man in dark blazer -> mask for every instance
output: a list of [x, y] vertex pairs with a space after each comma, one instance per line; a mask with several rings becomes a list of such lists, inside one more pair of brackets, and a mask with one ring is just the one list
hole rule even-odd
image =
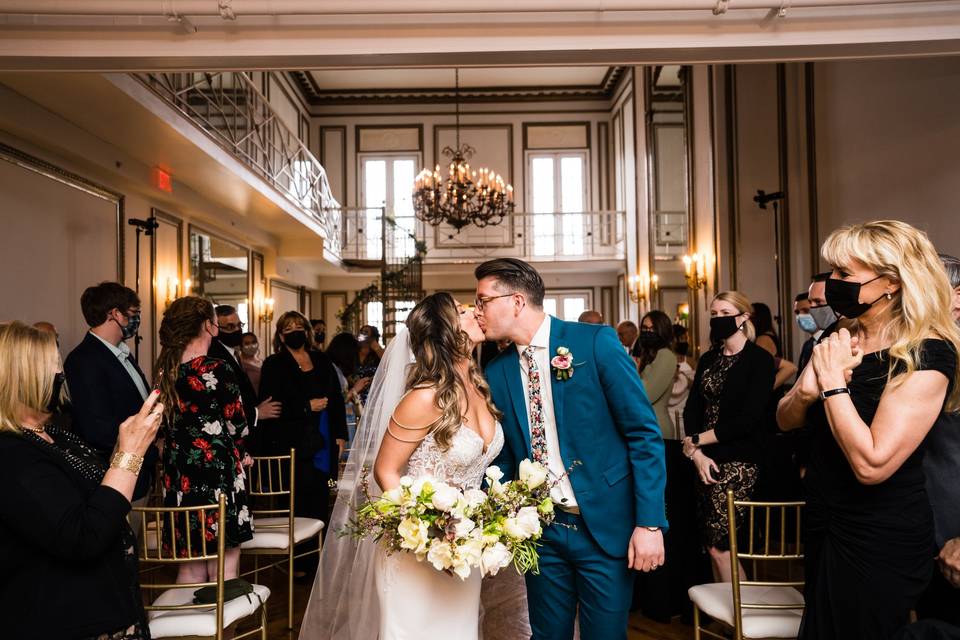
[[[140, 300], [134, 291], [116, 282], [104, 282], [84, 290], [81, 299], [81, 307], [85, 320], [90, 328], [84, 339], [68, 356], [64, 364], [64, 370], [72, 401], [73, 431], [108, 460], [115, 448], [119, 426], [124, 420], [139, 411], [150, 390], [148, 382], [125, 341], [136, 336], [140, 323]], [[158, 457], [157, 447], [151, 446], [146, 455], [133, 495], [135, 503], [144, 499], [148, 493]]]
[[231, 305], [218, 305], [216, 309], [217, 321], [219, 328], [218, 336], [211, 341], [208, 356], [222, 360], [233, 373], [238, 382], [244, 411], [250, 430], [247, 445], [255, 454], [257, 448], [256, 425], [260, 419], [272, 419], [280, 415], [280, 403], [268, 397], [262, 402], [258, 402], [258, 396], [246, 372], [233, 351], [241, 346], [244, 326], [239, 317], [237, 309]]

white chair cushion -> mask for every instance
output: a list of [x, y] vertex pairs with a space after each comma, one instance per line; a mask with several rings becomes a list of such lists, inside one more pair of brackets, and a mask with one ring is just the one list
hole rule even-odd
[[[743, 635], [750, 638], [797, 638], [804, 605], [803, 595], [796, 588], [785, 586], [750, 586], [742, 585], [741, 590], [741, 603], [746, 604], [780, 604], [797, 605], [798, 609], [758, 609], [742, 608]], [[687, 591], [690, 599], [705, 613], [732, 626], [734, 622], [734, 612], [731, 583], [713, 583], [694, 586]]]
[[[201, 609], [148, 611], [150, 633], [153, 638], [196, 636], [213, 637], [216, 632], [216, 606]], [[253, 585], [254, 593], [228, 601], [224, 605], [224, 628], [237, 621], [256, 612], [261, 605], [261, 601], [264, 605], [271, 594], [269, 588], [261, 585]], [[180, 588], [165, 591], [153, 602], [155, 606], [164, 606], [188, 604], [192, 603], [196, 588]]]
[[[241, 549], [287, 549], [289, 545], [289, 534], [288, 517], [272, 517], [268, 518], [255, 518], [254, 538], [241, 544]], [[294, 523], [294, 541], [298, 543], [318, 535], [325, 525], [322, 520], [303, 517], [296, 517]]]
[[[159, 547], [160, 535], [157, 529], [157, 525], [156, 521], [149, 521], [147, 524], [145, 538], [143, 541], [145, 544], [145, 548], [151, 551], [157, 551]], [[142, 529], [136, 533], [139, 535], [142, 531]]]

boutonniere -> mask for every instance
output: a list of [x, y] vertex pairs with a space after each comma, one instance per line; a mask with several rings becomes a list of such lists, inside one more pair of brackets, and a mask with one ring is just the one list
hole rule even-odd
[[557, 380], [564, 381], [569, 379], [574, 375], [573, 356], [568, 348], [562, 346], [557, 348], [556, 355], [551, 360], [551, 366], [555, 373]]

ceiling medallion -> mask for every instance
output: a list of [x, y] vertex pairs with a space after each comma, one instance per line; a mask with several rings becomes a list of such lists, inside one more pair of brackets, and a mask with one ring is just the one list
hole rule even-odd
[[447, 223], [458, 231], [469, 225], [480, 227], [499, 224], [508, 215], [514, 212], [513, 187], [505, 182], [499, 174], [486, 168], [473, 171], [467, 161], [476, 151], [468, 145], [460, 145], [459, 69], [455, 69], [456, 147], [444, 147], [442, 154], [452, 158], [445, 181], [441, 175], [439, 163], [433, 171], [425, 169], [416, 177], [413, 195], [413, 206], [417, 218], [434, 226]]

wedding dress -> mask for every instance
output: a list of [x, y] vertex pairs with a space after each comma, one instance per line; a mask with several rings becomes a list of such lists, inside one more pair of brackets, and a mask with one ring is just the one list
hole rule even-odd
[[[481, 578], [479, 570], [474, 570], [465, 581], [437, 570], [427, 561], [419, 562], [413, 554], [400, 552], [389, 555], [378, 548], [375, 573], [380, 606], [380, 640], [410, 640], [426, 638], [447, 638], [461, 640], [475, 640], [479, 637]], [[480, 487], [484, 472], [503, 447], [503, 432], [498, 422], [493, 437], [488, 447], [477, 433], [463, 426], [455, 433], [447, 450], [442, 450], [430, 433], [409, 458], [407, 473], [411, 478], [432, 477], [464, 489]]]

